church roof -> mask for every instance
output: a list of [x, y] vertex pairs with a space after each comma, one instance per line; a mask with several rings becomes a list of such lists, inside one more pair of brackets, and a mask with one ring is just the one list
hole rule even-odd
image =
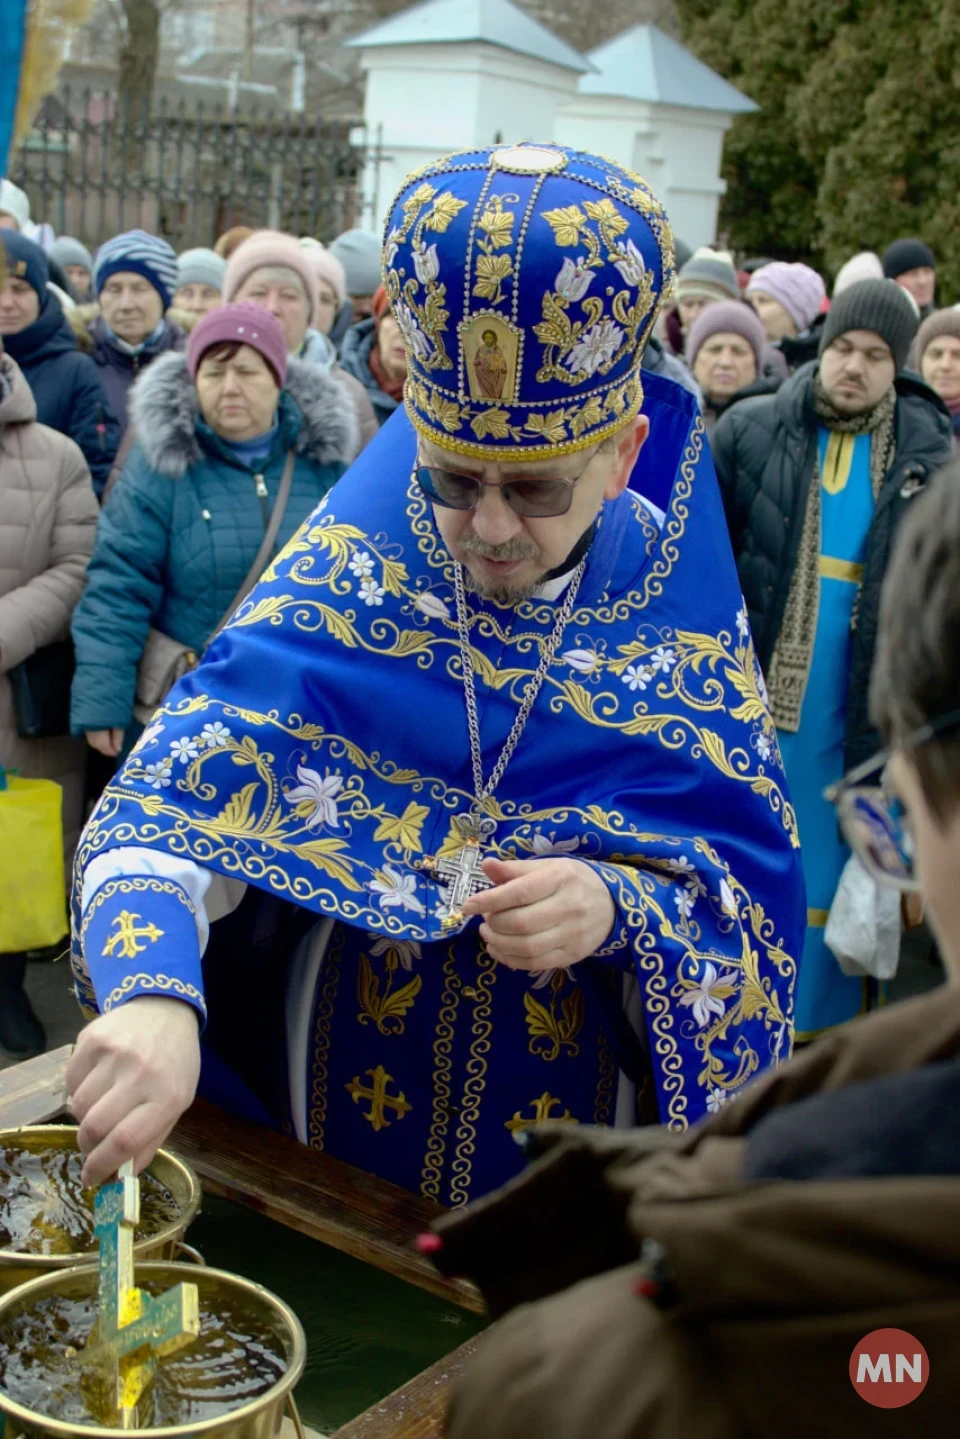
[[642, 24], [631, 28], [588, 54], [595, 72], [584, 75], [578, 85], [581, 94], [622, 97], [646, 102], [739, 114], [758, 110], [758, 106], [679, 43], [652, 24]]
[[482, 42], [583, 74], [588, 74], [593, 67], [585, 57], [508, 0], [427, 0], [398, 13], [384, 22], [346, 41], [347, 46], [357, 48], [388, 46]]

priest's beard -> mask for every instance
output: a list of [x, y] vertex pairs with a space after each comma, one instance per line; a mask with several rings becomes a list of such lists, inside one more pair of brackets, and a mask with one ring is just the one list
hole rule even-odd
[[[466, 587], [469, 591], [502, 607], [510, 607], [532, 597], [542, 585], [573, 570], [588, 552], [596, 532], [596, 521], [593, 521], [580, 537], [568, 556], [560, 564], [549, 570], [543, 571], [527, 582], [514, 584], [504, 583], [483, 583], [466, 568], [465, 579]], [[460, 541], [461, 552], [495, 560], [507, 561], [524, 559], [541, 560], [541, 550], [531, 539], [518, 536], [500, 545], [491, 545], [474, 535], [469, 534]]]

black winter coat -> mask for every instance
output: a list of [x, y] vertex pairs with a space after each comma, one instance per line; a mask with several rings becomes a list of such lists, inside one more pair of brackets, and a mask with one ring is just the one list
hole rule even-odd
[[[818, 423], [814, 407], [815, 362], [804, 366], [772, 396], [741, 401], [720, 418], [713, 436], [712, 447], [732, 543], [761, 668], [768, 669], [780, 630], [797, 561], [810, 484], [817, 465]], [[896, 530], [912, 496], [921, 490], [930, 476], [951, 459], [950, 416], [938, 396], [913, 375], [897, 376], [896, 445], [893, 463], [880, 492], [868, 536], [852, 652], [845, 751], [847, 769], [869, 757], [880, 743], [868, 715], [868, 693], [876, 640], [880, 593]]]

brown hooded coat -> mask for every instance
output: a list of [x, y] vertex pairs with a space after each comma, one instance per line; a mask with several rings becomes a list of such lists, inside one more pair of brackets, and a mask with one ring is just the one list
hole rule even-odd
[[[515, 1310], [492, 1330], [453, 1397], [446, 1432], [450, 1439], [762, 1439], [942, 1435], [954, 1432], [960, 1400], [960, 1155], [957, 1177], [858, 1178], [854, 1180], [745, 1183], [740, 1179], [749, 1130], [771, 1110], [814, 1094], [960, 1056], [960, 986], [953, 985], [843, 1027], [750, 1087], [739, 1100], [689, 1134], [576, 1130], [556, 1125], [536, 1131], [543, 1157], [507, 1189], [436, 1225], [445, 1242], [436, 1259], [445, 1273], [469, 1274], [481, 1287], [494, 1316]], [[862, 1337], [885, 1326], [903, 1329], [920, 1340], [930, 1359], [930, 1378], [921, 1396], [903, 1408], [880, 1411], [859, 1397], [849, 1379], [850, 1356]]]

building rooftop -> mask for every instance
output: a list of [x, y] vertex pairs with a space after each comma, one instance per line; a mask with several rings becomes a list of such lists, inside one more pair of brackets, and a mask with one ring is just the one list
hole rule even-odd
[[365, 49], [377, 47], [482, 42], [586, 75], [593, 69], [590, 61], [508, 0], [426, 0], [395, 15], [383, 23], [345, 41], [346, 46]]
[[642, 24], [631, 28], [588, 54], [594, 71], [584, 75], [579, 83], [580, 94], [620, 97], [652, 103], [739, 114], [757, 111], [758, 106], [679, 43], [652, 24]]

